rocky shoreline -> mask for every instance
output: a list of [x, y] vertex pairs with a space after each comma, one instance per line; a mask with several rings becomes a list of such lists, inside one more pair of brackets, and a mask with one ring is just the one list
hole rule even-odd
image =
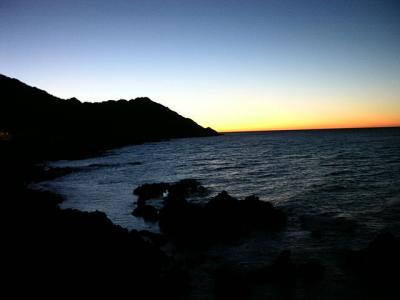
[[[400, 265], [399, 261], [400, 245], [399, 238], [390, 233], [381, 233], [365, 248], [357, 251], [347, 250], [341, 254], [342, 265], [334, 266], [345, 276], [336, 283], [331, 276], [332, 267], [326, 261], [316, 261], [311, 257], [300, 261], [289, 248], [256, 265], [243, 265], [222, 256], [216, 256], [212, 249], [219, 247], [228, 252], [238, 247], [246, 247], [246, 238], [258, 232], [285, 232], [287, 222], [291, 221], [284, 212], [252, 196], [239, 200], [224, 192], [212, 197], [203, 206], [187, 201], [193, 195], [208, 198], [207, 190], [197, 181], [189, 179], [180, 182], [150, 184], [134, 190], [139, 199], [134, 213], [160, 225], [161, 234], [125, 229], [114, 224], [101, 212], [88, 213], [70, 209], [60, 209], [59, 204], [64, 200], [56, 194], [29, 190], [29, 182], [55, 178], [74, 171], [70, 169], [44, 169], [27, 160], [15, 159], [2, 165], [2, 213], [7, 225], [6, 243], [8, 260], [5, 269], [8, 274], [7, 284], [19, 293], [43, 294], [50, 293], [49, 286], [67, 294], [76, 295], [82, 288], [93, 295], [111, 293], [115, 296], [130, 293], [139, 299], [153, 299], [163, 297], [172, 297], [176, 299], [262, 299], [267, 296], [272, 299], [374, 299], [388, 299], [393, 295], [398, 295], [395, 282]], [[159, 197], [159, 207], [149, 205], [148, 200]]]
[[[248, 243], [248, 237], [258, 233], [284, 232], [289, 218], [282, 210], [273, 207], [270, 203], [261, 201], [256, 196], [249, 196], [242, 200], [238, 200], [224, 191], [200, 204], [191, 202], [186, 199], [194, 195], [207, 198], [207, 189], [194, 179], [186, 179], [173, 183], [152, 183], [142, 185], [133, 190], [138, 199], [133, 214], [150, 222], [158, 223], [162, 235], [179, 249], [191, 253], [184, 255], [186, 261], [190, 261], [200, 253], [202, 258], [184, 269], [189, 269], [193, 277], [197, 277], [199, 270], [206, 269], [208, 279], [213, 282], [212, 292], [207, 297], [214, 299], [262, 299], [265, 292], [273, 299], [310, 299], [310, 293], [315, 295], [311, 299], [386, 299], [399, 294], [396, 290], [396, 279], [400, 264], [400, 238], [389, 232], [381, 232], [364, 248], [358, 250], [344, 249], [334, 264], [342, 278], [333, 283], [332, 262], [322, 261], [312, 257], [293, 258], [290, 248], [279, 253], [268, 262], [263, 262], [257, 265], [247, 266], [241, 265], [240, 260], [232, 261], [223, 258], [218, 262], [208, 249], [217, 244], [227, 252], [234, 247]], [[354, 233], [353, 227], [346, 223], [334, 228], [344, 233]], [[145, 203], [151, 199], [160, 201], [157, 207]], [[311, 231], [311, 236], [317, 241], [322, 237]], [[269, 240], [264, 234], [257, 238]], [[328, 230], [323, 225], [319, 231]], [[332, 289], [336, 293], [329, 294]]]

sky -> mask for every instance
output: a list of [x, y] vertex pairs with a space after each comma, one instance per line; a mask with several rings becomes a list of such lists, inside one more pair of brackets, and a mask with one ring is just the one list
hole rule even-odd
[[102, 101], [112, 99], [129, 99], [146, 96], [203, 125], [222, 131], [392, 126], [400, 126], [400, 1], [364, 1], [320, 0], [311, 1], [191, 0], [148, 0], [114, 1], [96, 0], [79, 1], [39, 0], [0, 0], [0, 73], [20, 80], [62, 98], [76, 97], [83, 101]]

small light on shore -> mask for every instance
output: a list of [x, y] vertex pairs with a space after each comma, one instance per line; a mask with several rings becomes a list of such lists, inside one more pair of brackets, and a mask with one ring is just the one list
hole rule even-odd
[[10, 133], [6, 131], [1, 131], [0, 129], [0, 141], [4, 141], [9, 140], [11, 139], [11, 135]]

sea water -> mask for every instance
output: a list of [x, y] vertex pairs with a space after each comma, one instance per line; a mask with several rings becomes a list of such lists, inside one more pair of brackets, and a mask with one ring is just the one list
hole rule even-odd
[[[400, 216], [400, 128], [383, 128], [378, 129], [362, 129], [229, 133], [215, 137], [178, 139], [130, 146], [110, 151], [99, 157], [69, 161], [57, 161], [48, 164], [52, 167], [69, 167], [76, 168], [75, 172], [51, 181], [39, 183], [38, 187], [60, 193], [66, 200], [61, 204], [62, 208], [72, 208], [84, 211], [103, 211], [115, 223], [129, 229], [158, 231], [157, 226], [131, 215], [137, 200], [132, 191], [141, 184], [159, 182], [173, 182], [187, 178], [196, 178], [209, 190], [209, 198], [224, 190], [235, 197], [242, 198], [253, 194], [283, 209], [289, 215], [289, 225], [281, 240], [291, 247], [314, 247], [322, 244], [313, 242], [312, 235], [323, 236], [325, 247], [350, 245], [355, 242], [358, 247], [383, 229], [399, 232]], [[207, 201], [207, 197], [196, 201]]]

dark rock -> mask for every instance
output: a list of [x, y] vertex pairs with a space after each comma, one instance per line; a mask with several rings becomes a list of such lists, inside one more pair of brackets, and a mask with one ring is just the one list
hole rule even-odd
[[308, 282], [314, 282], [322, 279], [324, 275], [325, 269], [325, 267], [319, 263], [314, 261], [311, 261], [298, 265], [298, 276], [304, 280]]
[[223, 267], [217, 271], [214, 277], [215, 277], [215, 286], [214, 290], [215, 294], [215, 299], [233, 299], [231, 300], [238, 299], [236, 300], [248, 299], [251, 291], [250, 287], [244, 276], [244, 274], [239, 271], [229, 267]]
[[161, 198], [166, 191], [168, 190], [169, 186], [169, 184], [165, 183], [152, 183], [150, 184], [144, 184], [136, 188], [133, 193], [138, 196], [138, 198], [142, 200], [146, 200], [154, 198]]
[[305, 283], [311, 284], [323, 278], [325, 267], [316, 261], [310, 260], [304, 263], [297, 264], [292, 261], [291, 256], [291, 250], [283, 250], [269, 266], [264, 266], [257, 269], [250, 270], [247, 275], [246, 280], [252, 283], [263, 284], [267, 282], [285, 286], [289, 285], [293, 286], [298, 280], [302, 280]]
[[376, 283], [386, 283], [393, 282], [394, 279], [392, 275], [398, 272], [400, 268], [400, 238], [394, 236], [393, 233], [385, 232], [380, 234], [372, 241], [370, 243], [367, 248], [357, 251], [350, 251], [347, 257], [347, 262], [361, 274], [364, 278], [375, 282]]
[[198, 193], [205, 193], [205, 188], [195, 179], [184, 179], [174, 183], [163, 183], [165, 182], [158, 183], [144, 184], [138, 187], [134, 190], [134, 194], [138, 196], [140, 200], [146, 200], [154, 198], [161, 198], [166, 192], [167, 194], [166, 198], [180, 198], [182, 199], [193, 194]]
[[244, 221], [247, 226], [264, 228], [267, 229], [278, 229], [284, 227], [286, 224], [286, 215], [281, 210], [274, 208], [271, 203], [259, 200], [259, 198], [255, 196], [250, 196], [239, 202], [239, 207], [242, 217]]
[[216, 240], [232, 240], [238, 237], [242, 234], [242, 220], [240, 216], [239, 205], [239, 200], [229, 195], [226, 191], [222, 191], [221, 193], [209, 200], [204, 209], [204, 217], [207, 221], [210, 231], [208, 235]]
[[161, 234], [155, 233], [147, 230], [143, 230], [139, 232], [141, 237], [146, 241], [148, 241], [157, 246], [158, 247], [165, 245], [167, 242], [167, 240], [165, 236]]
[[387, 232], [379, 234], [365, 249], [354, 251], [349, 251], [347, 258], [347, 264], [354, 273], [353, 276], [356, 276], [360, 280], [369, 299], [397, 299], [400, 295], [398, 288], [398, 275], [400, 268], [400, 238], [394, 236], [393, 234]]
[[168, 188], [168, 193], [167, 197], [170, 198], [184, 198], [190, 195], [197, 193], [203, 193], [206, 189], [202, 186], [200, 184], [196, 179], [184, 179], [172, 184], [170, 184]]
[[[272, 204], [267, 202], [261, 201], [257, 197], [253, 196], [248, 197], [241, 201], [231, 196], [225, 191], [223, 191], [208, 201], [205, 205], [195, 204], [187, 201], [187, 197], [195, 194], [204, 195], [206, 190], [196, 179], [185, 179], [174, 183], [161, 183], [143, 184], [134, 190], [134, 194], [139, 196], [137, 203], [137, 207], [133, 213], [136, 216], [140, 216], [150, 221], [154, 221], [158, 220], [160, 229], [164, 234], [188, 241], [208, 242], [215, 241], [234, 240], [244, 233], [253, 230], [278, 230], [282, 228], [286, 225], [286, 216], [281, 210], [274, 208]], [[156, 208], [146, 204], [146, 200], [153, 198], [160, 198], [166, 191], [167, 194], [158, 213]]]
[[284, 250], [278, 256], [270, 267], [270, 272], [272, 280], [276, 280], [283, 283], [293, 283], [293, 282], [296, 278], [297, 274], [296, 265], [292, 262], [291, 257], [291, 251], [289, 250]]
[[219, 214], [230, 213], [236, 213], [238, 208], [239, 202], [237, 199], [229, 195], [226, 191], [223, 191], [213, 198], [207, 203], [205, 207], [211, 212]]
[[283, 250], [277, 257], [270, 266], [263, 266], [257, 269], [251, 270], [247, 275], [247, 281], [254, 283], [262, 283], [269, 282], [281, 284], [291, 284], [295, 283], [298, 275], [297, 270], [297, 266], [292, 262], [291, 257], [291, 250]]
[[186, 240], [219, 241], [230, 240], [235, 239], [246, 231], [255, 229], [268, 230], [274, 230], [281, 229], [286, 223], [286, 217], [283, 212], [275, 208], [269, 203], [260, 201], [257, 197], [249, 197], [242, 201], [230, 196], [225, 190], [216, 196], [210, 199], [208, 203], [204, 206], [197, 204], [189, 203], [180, 191], [176, 197], [167, 197], [164, 201], [164, 205], [161, 209], [159, 215], [159, 225], [162, 232], [169, 235], [174, 235], [178, 237], [185, 237]]
[[158, 212], [156, 208], [152, 206], [144, 204], [137, 206], [132, 213], [133, 215], [137, 217], [141, 217], [146, 221], [150, 222], [154, 222], [158, 221]]
[[163, 233], [177, 237], [186, 239], [188, 241], [197, 239], [202, 236], [208, 232], [207, 220], [205, 219], [204, 210], [201, 206], [189, 203], [184, 199], [180, 198], [174, 199], [169, 198], [165, 200], [163, 208], [159, 211], [159, 223], [160, 229]]

